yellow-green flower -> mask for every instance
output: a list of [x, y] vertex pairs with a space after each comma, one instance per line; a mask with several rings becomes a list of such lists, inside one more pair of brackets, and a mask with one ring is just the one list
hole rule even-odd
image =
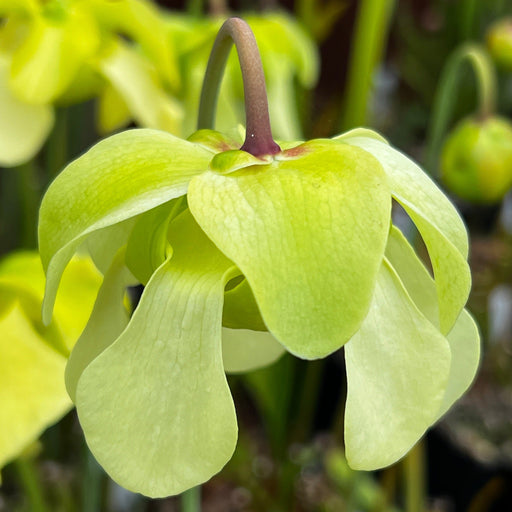
[[[246, 370], [273, 361], [284, 349], [305, 360], [324, 357], [345, 345], [348, 387], [345, 421], [346, 454], [352, 468], [372, 470], [398, 461], [469, 386], [478, 365], [479, 343], [478, 330], [464, 307], [470, 289], [467, 230], [453, 206], [418, 166], [371, 131], [357, 130], [332, 139], [284, 143], [276, 154], [255, 157], [218, 132], [203, 130], [184, 140], [160, 131], [143, 129], [124, 132], [101, 142], [66, 168], [51, 186], [42, 202], [39, 229], [40, 251], [48, 279], [43, 319], [49, 321], [61, 273], [78, 247], [85, 243], [106, 275], [94, 311], [66, 369], [66, 382], [90, 448], [102, 466], [120, 485], [153, 497], [175, 494], [209, 479], [231, 458], [237, 439], [236, 414], [224, 372]], [[391, 219], [392, 198], [401, 204], [415, 223], [428, 249], [435, 281]], [[129, 322], [117, 320], [130, 273], [146, 286], [140, 302]]]

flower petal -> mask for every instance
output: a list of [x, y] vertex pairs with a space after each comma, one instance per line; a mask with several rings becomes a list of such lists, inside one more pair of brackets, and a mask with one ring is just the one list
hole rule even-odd
[[[439, 329], [439, 312], [435, 285], [434, 281], [403, 235], [397, 228], [393, 227], [390, 233], [386, 250], [386, 256], [398, 274], [412, 300], [422, 312], [435, 326]], [[478, 368], [480, 353], [480, 341], [478, 329], [470, 314], [464, 309], [447, 337], [452, 355], [449, 380], [442, 404], [438, 413], [438, 417], [442, 416], [461, 395], [465, 392], [472, 382]]]
[[[164, 130], [177, 135], [181, 133], [181, 123], [183, 116], [183, 110], [180, 104], [169, 95], [165, 91], [159, 80], [156, 69], [142, 56], [125, 44], [116, 41], [108, 53], [99, 63], [100, 70], [120, 95], [129, 109], [131, 115], [139, 126]], [[108, 121], [99, 127], [105, 133], [112, 122], [112, 118], [117, 116], [119, 104], [113, 104], [113, 113], [108, 113], [108, 107], [105, 103], [99, 120]]]
[[78, 382], [76, 401], [79, 417], [91, 450], [99, 462], [118, 483], [131, 490], [153, 497], [177, 494], [208, 479], [222, 468], [232, 455], [236, 443], [237, 427], [234, 407], [222, 365], [221, 321], [224, 286], [232, 274], [233, 264], [222, 255], [204, 235], [186, 210], [171, 224], [170, 241], [174, 249], [173, 256], [160, 267], [150, 280], [127, 328], [118, 339], [87, 366]]
[[222, 351], [224, 368], [227, 373], [240, 373], [249, 371], [264, 367], [269, 365], [276, 361], [285, 351], [284, 347], [268, 332], [264, 331], [256, 331], [245, 329], [237, 329], [223, 328], [222, 333]]
[[434, 271], [440, 306], [440, 321], [443, 334], [447, 333], [452, 327], [467, 300], [471, 284], [470, 270], [466, 260], [468, 252], [468, 242], [466, 229], [459, 215], [448, 199], [434, 183], [414, 162], [392, 147], [374, 138], [360, 137], [342, 137], [342, 141], [348, 144], [360, 147], [368, 151], [378, 159], [387, 173], [392, 195], [405, 209], [418, 228], [426, 244]]
[[99, 44], [99, 33], [95, 22], [89, 14], [80, 9], [67, 9], [58, 21], [39, 15], [33, 16], [27, 36], [13, 54], [12, 59], [10, 84], [16, 96], [27, 103], [43, 105], [53, 102], [71, 84], [79, 69], [86, 59], [92, 56]]
[[53, 125], [54, 117], [51, 106], [43, 105], [31, 105], [23, 102], [13, 95], [8, 83], [8, 62], [0, 55], [0, 166], [7, 167], [19, 165], [28, 161], [37, 153], [43, 144]]
[[378, 469], [393, 463], [400, 458], [412, 447], [435, 420], [446, 389], [450, 368], [450, 349], [447, 341], [417, 308], [411, 300], [395, 272], [384, 259], [378, 278], [374, 296], [370, 310], [360, 329], [345, 347], [348, 388], [345, 416], [345, 440], [347, 460], [353, 469], [368, 470]]
[[464, 309], [461, 313], [454, 326], [447, 336], [452, 355], [452, 361], [449, 379], [443, 401], [437, 415], [437, 419], [443, 416], [458, 398], [469, 388], [473, 381], [477, 372], [480, 360], [480, 337], [478, 328], [474, 320], [467, 310]]
[[167, 258], [172, 250], [167, 240], [167, 233], [170, 221], [186, 208], [186, 204], [182, 197], [179, 197], [169, 203], [165, 203], [137, 217], [136, 223], [128, 241], [126, 252], [126, 264], [132, 273], [138, 280], [141, 283], [145, 285], [156, 270]]
[[124, 303], [126, 287], [134, 284], [134, 278], [124, 265], [125, 250], [121, 249], [114, 259], [110, 268], [106, 273], [88, 322], [72, 351], [66, 367], [65, 376], [66, 388], [71, 399], [75, 401], [77, 383], [83, 371], [89, 364], [94, 359], [115, 341], [128, 324], [129, 316]]
[[246, 279], [243, 279], [240, 283], [225, 292], [224, 298], [223, 319], [223, 326], [233, 329], [247, 329], [255, 331], [267, 331], [266, 327], [263, 321], [251, 289]]
[[62, 382], [65, 362], [65, 358], [46, 343], [34, 329], [18, 303], [13, 302], [10, 310], [0, 312], [0, 395], [2, 420], [0, 431], [0, 467], [16, 456], [30, 443], [36, 440], [42, 431], [58, 419], [72, 407]]
[[224, 254], [236, 263], [249, 283], [265, 323], [269, 330], [290, 352], [301, 357], [311, 359], [325, 356], [342, 346], [358, 328], [367, 312], [389, 229], [390, 197], [383, 173], [377, 161], [366, 152], [330, 141], [312, 141], [280, 155], [281, 160], [265, 165], [247, 167], [224, 176], [210, 171], [191, 181], [188, 196], [189, 206], [198, 223]]
[[45, 278], [39, 255], [34, 251], [24, 251], [10, 254], [0, 262], [0, 295], [9, 296], [14, 296], [21, 304], [25, 313], [30, 319], [34, 327], [54, 349], [60, 352], [67, 357], [77, 339], [84, 328], [91, 313], [97, 293], [101, 283], [101, 276], [98, 272], [89, 258], [76, 255], [63, 273], [61, 291], [55, 305], [54, 322], [47, 327], [41, 324], [41, 304], [44, 294]]
[[213, 154], [203, 148], [160, 131], [143, 129], [127, 131], [113, 136], [97, 144], [84, 155], [70, 164], [49, 187], [41, 205], [39, 227], [39, 244], [41, 256], [47, 276], [47, 288], [43, 311], [44, 321], [49, 321], [53, 303], [61, 273], [71, 257], [86, 235], [96, 230], [121, 222], [186, 193], [189, 180], [195, 175], [205, 170]]

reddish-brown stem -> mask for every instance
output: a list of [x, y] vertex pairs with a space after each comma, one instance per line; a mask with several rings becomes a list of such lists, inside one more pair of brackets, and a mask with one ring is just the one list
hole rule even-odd
[[246, 139], [241, 149], [259, 157], [278, 153], [280, 148], [273, 139], [271, 131], [264, 74], [259, 52], [255, 38], [248, 24], [240, 18], [233, 17], [227, 20], [221, 27], [213, 46], [204, 79], [200, 102], [198, 122], [198, 129], [206, 128], [211, 129], [214, 125], [215, 111], [221, 80], [227, 59], [232, 45], [236, 46], [243, 78], [246, 121]]

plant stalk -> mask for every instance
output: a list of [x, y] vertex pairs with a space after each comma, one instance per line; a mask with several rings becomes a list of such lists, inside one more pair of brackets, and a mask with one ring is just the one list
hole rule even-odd
[[495, 73], [491, 62], [485, 51], [479, 45], [471, 44], [465, 44], [455, 51], [449, 59], [442, 73], [434, 101], [432, 120], [427, 135], [425, 155], [425, 166], [430, 173], [434, 174], [437, 167], [437, 163], [445, 133], [451, 120], [453, 112], [457, 99], [457, 93], [462, 65], [467, 62], [471, 65], [477, 82], [479, 98], [478, 118], [482, 120], [492, 115], [495, 111], [497, 86]]
[[424, 512], [426, 509], [426, 473], [425, 475], [426, 460], [425, 449], [423, 441], [419, 441], [410, 451], [403, 460], [403, 465], [405, 489], [405, 501], [406, 505], [405, 510], [408, 512]]
[[201, 486], [196, 486], [184, 492], [181, 496], [182, 512], [201, 512]]
[[241, 149], [256, 156], [271, 155], [279, 152], [280, 148], [273, 139], [271, 131], [264, 74], [259, 52], [255, 38], [248, 24], [241, 19], [235, 17], [227, 20], [221, 27], [213, 46], [204, 79], [200, 102], [198, 121], [198, 129], [212, 129], [214, 125], [215, 111], [222, 77], [232, 44], [236, 46], [243, 79], [246, 120], [246, 139]]
[[347, 81], [341, 113], [340, 128], [343, 131], [366, 124], [368, 99], [374, 70], [381, 57], [387, 36], [392, 12], [394, 5], [394, 0], [360, 0], [354, 34], [352, 40]]

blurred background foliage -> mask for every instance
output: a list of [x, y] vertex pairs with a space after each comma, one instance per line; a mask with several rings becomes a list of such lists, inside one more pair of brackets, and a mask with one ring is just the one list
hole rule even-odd
[[[0, 511], [62, 512], [127, 511], [183, 512], [202, 511], [320, 511], [512, 511], [512, 194], [512, 25], [510, 0], [209, 0], [145, 2], [138, 0], [0, 0], [0, 167], [0, 276], [0, 348], [5, 345], [0, 358], [0, 387], [9, 390], [9, 355], [14, 323], [27, 334], [27, 349], [18, 360], [28, 374], [40, 367], [49, 346], [55, 351], [48, 368], [61, 367], [88, 306], [81, 302], [80, 312], [63, 310], [52, 331], [43, 328], [34, 312], [42, 293], [42, 272], [35, 258], [37, 210], [43, 190], [64, 165], [104, 135], [130, 126], [147, 126], [186, 136], [194, 132], [202, 77], [212, 42], [223, 19], [234, 14], [246, 18], [256, 34], [266, 74], [272, 123], [276, 138], [296, 140], [330, 136], [362, 124], [380, 131], [391, 143], [417, 159], [450, 195], [463, 214], [471, 237], [471, 264], [474, 284], [468, 307], [479, 320], [483, 341], [482, 368], [471, 390], [403, 461], [376, 474], [351, 471], [343, 456], [344, 369], [341, 354], [307, 364], [286, 355], [270, 368], [230, 378], [241, 426], [237, 453], [224, 469], [198, 492], [154, 501], [124, 490], [109, 480], [87, 450], [76, 417], [65, 397], [56, 398], [51, 408], [38, 410], [39, 389], [23, 389], [29, 406], [41, 416], [30, 419], [12, 405], [14, 394], [0, 391], [0, 463], [9, 462], [2, 470]], [[241, 77], [232, 54], [218, 105], [217, 128], [236, 135], [244, 121]], [[97, 284], [98, 277], [79, 260], [76, 269], [86, 296]], [[412, 240], [416, 236], [405, 214], [396, 208], [396, 221]], [[53, 387], [43, 377], [41, 386], [55, 397]], [[19, 430], [15, 421], [18, 413], [27, 424]], [[47, 429], [61, 415], [63, 419]]]

